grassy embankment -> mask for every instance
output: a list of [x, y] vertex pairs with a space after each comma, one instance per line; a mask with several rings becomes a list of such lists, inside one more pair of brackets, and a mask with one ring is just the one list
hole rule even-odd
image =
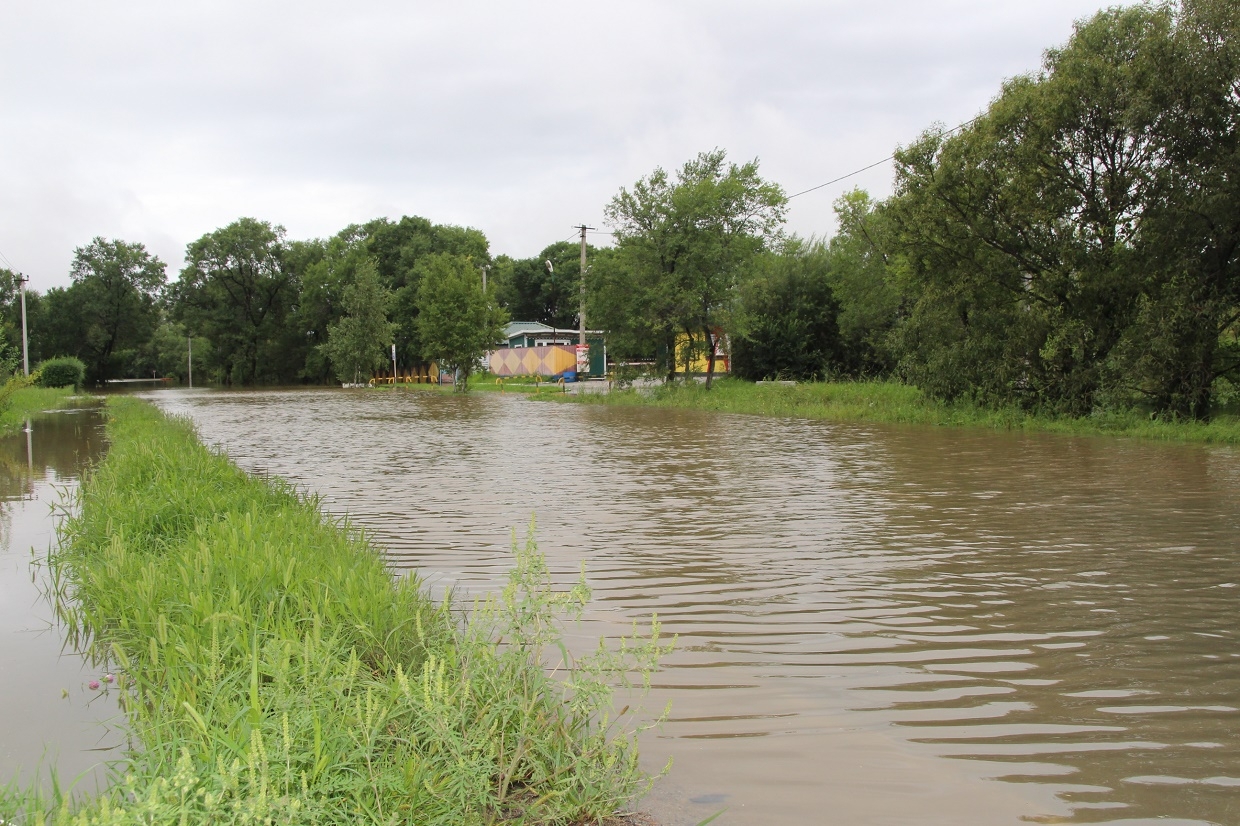
[[72, 387], [60, 388], [49, 388], [28, 386], [24, 387], [12, 382], [0, 389], [0, 436], [13, 434], [21, 429], [27, 418], [31, 418], [46, 410], [64, 407], [74, 392]]
[[1084, 435], [1103, 434], [1165, 440], [1240, 444], [1240, 417], [1234, 413], [1221, 413], [1208, 423], [1152, 420], [1138, 412], [1113, 412], [1082, 418], [1040, 416], [1016, 409], [992, 409], [964, 403], [946, 404], [927, 398], [918, 388], [892, 382], [818, 382], [789, 385], [771, 384], [759, 385], [732, 379], [721, 379], [707, 392], [701, 384], [675, 385], [644, 390], [625, 390], [602, 394], [565, 395], [543, 392], [534, 397], [571, 401], [586, 404], [631, 405], [704, 410], [748, 414], [890, 424], [914, 424], [1064, 433]]
[[270, 823], [557, 824], [596, 822], [620, 808], [645, 787], [631, 733], [609, 716], [612, 681], [634, 669], [647, 675], [660, 652], [656, 631], [621, 654], [604, 651], [570, 664], [559, 680], [543, 668], [543, 655], [559, 646], [556, 617], [589, 597], [583, 581], [570, 592], [552, 592], [546, 565], [531, 541], [517, 552], [517, 565], [503, 594], [473, 605], [467, 622], [445, 604], [432, 603], [415, 577], [393, 578], [364, 535], [325, 518], [317, 506], [280, 480], [253, 479], [199, 443], [191, 426], [131, 398], [110, 399], [109, 453], [80, 488], [77, 513], [62, 524], [60, 550], [50, 561], [54, 596], [69, 634], [116, 677], [101, 690], [120, 691], [132, 745], [126, 761], [112, 766], [113, 786], [99, 798], [72, 800], [34, 788], [0, 790], [0, 822], [24, 824]]

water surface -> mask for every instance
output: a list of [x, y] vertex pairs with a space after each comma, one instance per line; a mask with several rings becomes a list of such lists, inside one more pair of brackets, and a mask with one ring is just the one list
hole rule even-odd
[[119, 756], [120, 737], [101, 724], [117, 715], [115, 697], [88, 688], [88, 682], [99, 674], [66, 644], [44, 593], [46, 582], [45, 556], [55, 541], [55, 522], [75, 490], [83, 468], [101, 455], [104, 446], [100, 415], [96, 409], [78, 409], [35, 418], [28, 431], [0, 439], [0, 701], [0, 784], [17, 778], [28, 783], [37, 776], [46, 784], [49, 772], [56, 769], [63, 788], [75, 782], [79, 791], [93, 793], [104, 776], [102, 762]]
[[655, 611], [679, 643], [657, 676], [650, 709], [673, 703], [669, 722], [643, 738], [643, 755], [652, 768], [674, 756], [674, 768], [643, 806], [674, 826], [727, 809], [718, 824], [1240, 823], [1240, 648], [1235, 617], [1240, 586], [1240, 453], [1231, 448], [930, 428], [898, 428], [672, 411], [537, 403], [510, 396], [315, 391], [149, 393], [168, 410], [191, 414], [205, 437], [251, 471], [279, 474], [324, 497], [326, 507], [372, 529], [397, 569], [418, 571], [438, 591], [497, 589], [509, 566], [509, 536], [537, 512], [539, 544], [566, 582], [585, 561], [596, 598], [574, 642], [602, 633], [613, 637]]

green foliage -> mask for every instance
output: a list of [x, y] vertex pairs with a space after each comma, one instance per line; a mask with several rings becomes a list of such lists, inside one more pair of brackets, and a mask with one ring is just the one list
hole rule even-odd
[[[75, 249], [71, 273], [71, 287], [51, 289], [44, 298], [42, 307], [29, 307], [32, 357], [67, 354], [85, 361], [88, 381], [96, 382], [127, 373], [134, 354], [147, 346], [160, 320], [157, 300], [165, 285], [165, 264], [139, 244], [96, 237], [89, 245]], [[28, 304], [39, 304], [28, 294]]]
[[399, 363], [404, 364], [426, 363], [432, 359], [425, 351], [420, 335], [417, 319], [420, 312], [419, 294], [422, 262], [430, 256], [445, 254], [469, 259], [478, 269], [490, 263], [487, 239], [481, 231], [471, 228], [435, 224], [424, 218], [404, 215], [398, 222], [378, 218], [360, 228], [364, 235], [365, 253], [376, 261], [382, 283], [394, 293], [391, 316], [396, 325], [395, 339]]
[[616, 262], [592, 284], [598, 315], [608, 328], [663, 345], [669, 375], [675, 374], [675, 336], [701, 337], [709, 354], [708, 387], [713, 378], [716, 331], [728, 326], [736, 286], [757, 255], [779, 236], [786, 210], [786, 198], [781, 187], [760, 178], [757, 160], [739, 166], [727, 163], [723, 150], [702, 153], [679, 169], [674, 179], [661, 167], [629, 189], [621, 189], [604, 210], [608, 221], [616, 230]]
[[[497, 299], [508, 311], [511, 317], [518, 320], [539, 322], [556, 328], [577, 329], [580, 306], [581, 267], [580, 262], [580, 243], [561, 241], [546, 247], [534, 258], [515, 260], [508, 259], [502, 266], [497, 260]], [[599, 257], [608, 257], [612, 252], [587, 245], [588, 266], [597, 265]]]
[[208, 367], [222, 383], [252, 384], [274, 374], [266, 358], [297, 291], [295, 273], [286, 261], [285, 228], [251, 218], [242, 218], [187, 245], [187, 263], [171, 293], [175, 317], [192, 335], [208, 337], [215, 346]]
[[555, 616], [578, 611], [588, 592], [583, 583], [558, 593], [532, 540], [514, 548], [516, 564], [504, 593], [476, 604], [465, 623], [424, 596], [416, 576], [393, 579], [379, 555], [357, 531], [324, 520], [318, 508], [282, 482], [253, 479], [198, 443], [188, 422], [165, 419], [148, 405], [124, 398], [113, 402], [109, 454], [79, 490], [79, 513], [65, 520], [51, 570], [59, 611], [71, 635], [114, 669], [134, 744], [125, 762], [114, 765], [115, 784], [95, 799], [75, 801], [16, 789], [0, 790], [0, 817], [71, 824], [222, 823], [582, 823], [600, 820], [645, 788], [632, 737], [609, 716], [611, 684], [629, 674], [648, 675], [663, 650], [657, 630], [620, 650], [562, 662], [559, 677], [543, 669], [546, 652], [562, 649]]
[[34, 376], [28, 377], [17, 375], [10, 378], [0, 389], [0, 434], [12, 434], [24, 428], [27, 420], [37, 418], [46, 411], [62, 408], [68, 406], [73, 392], [72, 388], [53, 388], [33, 386]]
[[355, 382], [387, 362], [387, 345], [391, 344], [396, 325], [388, 321], [387, 309], [391, 302], [392, 294], [381, 286], [374, 262], [364, 262], [357, 270], [353, 282], [343, 289], [342, 302], [347, 315], [328, 327], [328, 339], [323, 348], [341, 382]]
[[85, 365], [81, 360], [70, 356], [46, 360], [39, 365], [37, 371], [37, 382], [39, 386], [52, 388], [67, 387], [76, 388], [81, 385], [85, 374]]
[[827, 281], [839, 305], [838, 322], [841, 340], [839, 374], [863, 378], [884, 377], [892, 374], [898, 360], [893, 334], [899, 322], [903, 297], [899, 288], [900, 256], [894, 253], [891, 224], [885, 210], [864, 191], [854, 190], [838, 198], [834, 206], [839, 231], [830, 241], [827, 251], [828, 260]]
[[739, 377], [754, 380], [776, 378], [801, 380], [822, 378], [839, 370], [842, 352], [837, 320], [839, 308], [829, 284], [830, 261], [826, 249], [798, 244], [780, 254], [768, 254], [760, 258], [753, 274], [740, 288], [732, 346], [732, 372]]
[[493, 347], [501, 337], [505, 314], [494, 302], [492, 295], [483, 291], [480, 274], [470, 259], [447, 254], [440, 254], [427, 257], [419, 267], [420, 284], [418, 298], [420, 309], [417, 325], [424, 356], [438, 362], [441, 371], [458, 371], [462, 379], [456, 383], [457, 390], [464, 391], [468, 388], [468, 380], [484, 353]]
[[1232, 344], [1240, 314], [1240, 190], [1235, 169], [1240, 147], [1234, 124], [1240, 112], [1236, 89], [1240, 12], [1234, 3], [1187, 1], [1177, 5], [1142, 5], [1111, 9], [1080, 23], [1065, 47], [1048, 51], [1042, 73], [1009, 81], [984, 116], [952, 137], [933, 130], [897, 154], [897, 193], [885, 210], [895, 225], [892, 244], [912, 306], [898, 334], [902, 375], [942, 399], [962, 398], [1080, 416], [1110, 404], [1150, 403], [1159, 416], [1207, 418], [1215, 381], [1240, 369]]

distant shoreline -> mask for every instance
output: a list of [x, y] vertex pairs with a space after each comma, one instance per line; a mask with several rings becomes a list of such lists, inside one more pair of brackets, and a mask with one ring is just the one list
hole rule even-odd
[[1108, 411], [1082, 418], [1045, 416], [1013, 408], [989, 408], [962, 402], [947, 404], [930, 399], [915, 387], [888, 381], [858, 382], [816, 382], [761, 385], [722, 377], [709, 392], [701, 384], [678, 384], [640, 390], [618, 389], [608, 393], [572, 394], [542, 391], [531, 397], [585, 404], [671, 408], [836, 421], [977, 428], [992, 430], [1128, 437], [1162, 441], [1213, 444], [1240, 444], [1240, 414], [1222, 412], [1208, 422], [1156, 420], [1138, 411]]

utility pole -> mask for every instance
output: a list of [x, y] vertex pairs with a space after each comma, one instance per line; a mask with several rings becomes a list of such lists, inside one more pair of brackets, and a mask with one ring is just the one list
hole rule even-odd
[[191, 390], [193, 388], [192, 379], [192, 336], [188, 336], [188, 386]]
[[586, 345], [586, 326], [585, 315], [586, 293], [585, 283], [587, 263], [587, 231], [595, 229], [583, 224], [575, 228], [580, 229], [580, 280], [579, 303], [579, 345]]
[[25, 294], [25, 285], [29, 279], [25, 276], [19, 274], [19, 280], [21, 299], [22, 325], [22, 346], [24, 375], [28, 377], [30, 372], [29, 368], [26, 307]]

